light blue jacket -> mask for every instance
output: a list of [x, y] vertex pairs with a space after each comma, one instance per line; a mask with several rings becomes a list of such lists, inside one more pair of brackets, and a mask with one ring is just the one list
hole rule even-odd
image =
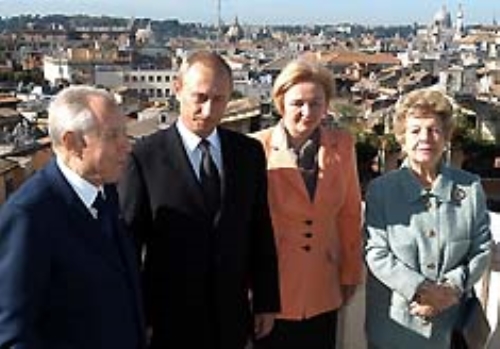
[[440, 349], [449, 348], [449, 340], [452, 327], [458, 316], [458, 306], [450, 307], [432, 320], [426, 321], [409, 313], [409, 306], [420, 284], [426, 280], [437, 282], [447, 281], [467, 293], [480, 278], [489, 263], [491, 237], [485, 197], [479, 178], [467, 172], [441, 165], [440, 173], [430, 191], [425, 190], [405, 164], [401, 168], [375, 179], [368, 188], [366, 202], [365, 231], [366, 236], [365, 255], [369, 273], [367, 281], [366, 324], [368, 341], [383, 349], [412, 348]]

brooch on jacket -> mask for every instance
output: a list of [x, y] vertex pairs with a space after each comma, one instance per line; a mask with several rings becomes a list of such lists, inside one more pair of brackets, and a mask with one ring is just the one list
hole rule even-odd
[[451, 198], [454, 202], [459, 203], [466, 198], [466, 194], [465, 190], [457, 186], [456, 186], [452, 189]]

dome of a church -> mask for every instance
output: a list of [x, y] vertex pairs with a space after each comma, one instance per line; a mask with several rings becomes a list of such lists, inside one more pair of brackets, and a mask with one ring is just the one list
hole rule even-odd
[[448, 10], [447, 12], [446, 6], [444, 6], [438, 10], [434, 16], [434, 23], [442, 26], [446, 28], [450, 28], [452, 24], [451, 21], [451, 15]]
[[236, 16], [235, 22], [231, 25], [226, 33], [226, 35], [229, 39], [238, 40], [243, 38], [244, 36], [244, 32], [238, 21], [238, 19]]

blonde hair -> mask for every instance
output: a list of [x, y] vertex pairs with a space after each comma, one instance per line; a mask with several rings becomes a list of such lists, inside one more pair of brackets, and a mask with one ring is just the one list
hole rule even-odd
[[[428, 89], [419, 89], [411, 92], [401, 98], [396, 105], [394, 117], [394, 133], [399, 143], [403, 143], [406, 130], [406, 121], [410, 112], [414, 116], [418, 117], [435, 116], [440, 120], [446, 140], [450, 140], [454, 125], [453, 118], [453, 107], [450, 101], [446, 95], [440, 91]], [[419, 112], [415, 116], [415, 111]]]
[[327, 103], [329, 103], [333, 96], [334, 92], [334, 83], [333, 74], [325, 67], [316, 61], [302, 59], [298, 59], [290, 62], [286, 65], [277, 77], [273, 86], [272, 96], [275, 107], [281, 116], [284, 112], [284, 94], [293, 86], [302, 82], [313, 82], [319, 84], [323, 89]]

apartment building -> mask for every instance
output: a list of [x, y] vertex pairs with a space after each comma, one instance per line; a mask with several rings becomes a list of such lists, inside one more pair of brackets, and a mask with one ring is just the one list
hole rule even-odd
[[173, 82], [177, 74], [177, 70], [167, 69], [139, 69], [111, 66], [99, 66], [94, 70], [95, 84], [110, 89], [115, 89], [119, 87], [124, 87], [140, 96], [147, 97], [149, 101], [165, 102], [169, 100], [173, 94]]

